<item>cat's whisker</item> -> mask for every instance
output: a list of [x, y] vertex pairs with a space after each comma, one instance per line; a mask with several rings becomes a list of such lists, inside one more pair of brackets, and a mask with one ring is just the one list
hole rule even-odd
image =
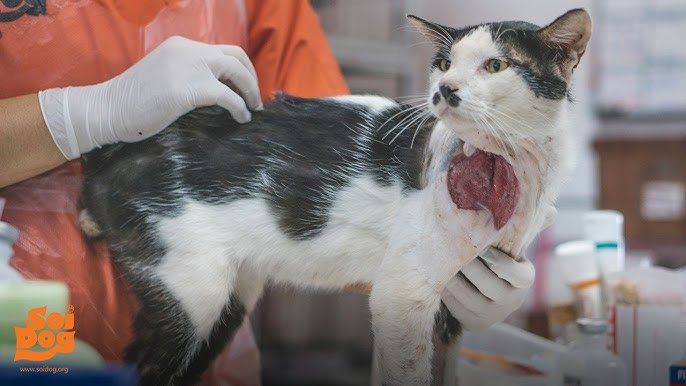
[[454, 37], [442, 26], [439, 25], [440, 31], [441, 31], [441, 35], [445, 38], [449, 46], [451, 46], [453, 41], [454, 41]]
[[486, 130], [489, 131], [505, 154], [509, 154], [514, 148], [514, 144], [508, 136], [506, 131], [500, 130], [502, 125], [498, 124], [497, 127], [487, 120], [490, 119], [496, 123], [493, 115], [488, 112], [490, 111], [484, 107], [488, 107], [484, 103], [477, 99], [472, 105], [468, 104], [469, 107], [477, 107], [474, 109], [487, 117], [479, 117], [479, 120]]
[[488, 117], [488, 118], [495, 126], [492, 127], [499, 139], [502, 143], [507, 142], [509, 149], [515, 149], [515, 140], [512, 136], [511, 131], [518, 128], [511, 125], [506, 123], [504, 119], [506, 118], [513, 122], [517, 121], [521, 125], [528, 126], [532, 132], [531, 135], [536, 135], [532, 127], [502, 112], [495, 109], [479, 99], [475, 99], [473, 103], [474, 105], [478, 105], [481, 112]]
[[427, 97], [416, 97], [410, 98], [408, 97], [403, 100], [397, 100], [397, 102], [406, 105], [410, 105], [414, 107], [421, 106], [428, 107]]
[[[433, 37], [439, 41], [420, 41], [413, 44], [412, 46], [419, 44], [427, 43], [432, 44], [438, 44], [443, 46], [448, 49], [452, 46], [453, 41], [452, 37], [447, 37], [437, 31], [430, 30], [426, 29], [428, 30], [424, 30], [425, 33]], [[408, 29], [415, 30], [414, 27], [407, 27]]]
[[[551, 164], [549, 159], [544, 159], [539, 159], [539, 166], [546, 168], [551, 168]], [[501, 127], [504, 123], [501, 120], [496, 117], [494, 117], [494, 120], [498, 122]]]
[[[551, 118], [546, 116], [540, 112], [536, 111], [539, 115], [540, 119], [536, 120], [530, 119], [530, 121], [535, 122], [539, 125], [551, 126], [555, 124], [554, 123]], [[521, 122], [527, 120], [519, 114], [501, 105], [499, 113], [502, 115], [506, 113], [512, 116], [512, 118], [516, 119]], [[527, 133], [537, 136], [541, 134], [540, 130], [533, 129], [530, 125], [526, 125], [532, 130]]]
[[401, 101], [404, 100], [418, 98], [424, 98], [424, 99], [428, 98], [428, 94], [417, 94], [413, 95], [408, 95], [396, 97], [393, 99]]
[[495, 40], [497, 41], [501, 38], [503, 34], [509, 31], [516, 33], [517, 33], [517, 31], [511, 28], [509, 28], [504, 30], [497, 35]]
[[432, 43], [428, 41], [419, 41], [404, 47], [408, 49], [409, 49], [422, 45], [431, 45]]
[[481, 122], [487, 129], [491, 134], [491, 136], [495, 139], [496, 143], [500, 148], [502, 152], [506, 159], [510, 162], [509, 156], [510, 152], [509, 147], [506, 143], [506, 141], [500, 133], [498, 129], [486, 120], [485, 118], [481, 117]]
[[429, 94], [425, 93], [420, 93], [422, 94], [413, 94], [405, 95], [397, 97], [396, 98], [412, 97], [421, 96], [426, 96]]
[[390, 140], [389, 144], [391, 144], [405, 131], [411, 126], [418, 121], [425, 117], [428, 113], [429, 112], [423, 112], [423, 113], [416, 116], [409, 122]]
[[489, 118], [494, 129], [498, 134], [502, 140], [508, 143], [510, 149], [515, 150], [515, 142], [507, 128], [503, 123], [502, 120], [495, 116], [489, 111], [484, 111]]
[[416, 105], [418, 106], [410, 106], [404, 109], [402, 109], [390, 117], [379, 126], [376, 130], [377, 132], [381, 130], [385, 125], [399, 115], [403, 114], [404, 113], [409, 112], [413, 110], [422, 108], [424, 106], [420, 105]]
[[[512, 138], [512, 137], [506, 129], [503, 129], [505, 123], [497, 117], [491, 115], [493, 123], [500, 127], [499, 131], [505, 135], [507, 140], [511, 143], [511, 145], [514, 149], [516, 139]], [[546, 159], [539, 159], [539, 167], [550, 169], [551, 165], [550, 160]]]
[[[536, 134], [536, 130], [530, 125], [516, 118], [515, 118], [508, 114], [495, 108], [489, 107], [487, 107], [489, 112], [490, 112], [498, 114], [504, 118], [509, 120], [517, 124], [526, 128], [525, 133], [528, 133], [534, 135]], [[517, 129], [520, 128], [515, 125], [514, 129]]]
[[500, 25], [499, 23], [498, 30], [496, 32], [496, 38], [493, 40], [497, 41], [500, 36], [500, 32], [502, 27], [502, 22]]
[[382, 140], [383, 140], [394, 131], [399, 127], [401, 127], [402, 124], [409, 119], [414, 119], [414, 117], [418, 116], [424, 113], [424, 110], [420, 109], [416, 109], [410, 113], [402, 119], [382, 136]]
[[[439, 40], [439, 44], [440, 43], [449, 49], [452, 45], [454, 41], [454, 37], [452, 37], [448, 31], [441, 27], [441, 31], [430, 29], [424, 29], [423, 32], [434, 37]], [[414, 30], [414, 27], [408, 27]]]
[[[544, 121], [550, 121], [550, 117], [542, 112], [534, 108], [533, 108], [529, 111], [536, 114], [540, 117], [543, 118]], [[514, 113], [515, 112], [509, 109], [504, 106], [499, 106], [500, 108], [512, 113]]]
[[[511, 110], [504, 106], [500, 105], [496, 108], [495, 106], [490, 106], [484, 102], [478, 99], [478, 101], [484, 109], [493, 112], [497, 113], [513, 121], [514, 122], [524, 126], [529, 129], [530, 129], [532, 134], [536, 134], [536, 130], [528, 124], [524, 122], [522, 117], [517, 113]], [[550, 119], [538, 111], [534, 110], [537, 113], [543, 118], [544, 123], [550, 122]], [[508, 114], [501, 110], [506, 110], [509, 114]]]
[[[432, 115], [431, 114], [427, 114], [427, 115], [419, 124], [415, 130], [415, 132], [413, 135], [410, 145], [410, 149], [412, 149], [417, 135], [422, 128], [426, 121], [432, 117]], [[437, 121], [436, 119], [433, 124], [432, 128], [434, 127]]]

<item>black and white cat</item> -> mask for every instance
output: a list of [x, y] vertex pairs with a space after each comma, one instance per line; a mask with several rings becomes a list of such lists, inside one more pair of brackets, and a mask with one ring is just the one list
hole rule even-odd
[[221, 108], [202, 108], [187, 114], [158, 135], [138, 143], [108, 146], [87, 155], [81, 222], [86, 233], [107, 238], [113, 257], [142, 303], [136, 321], [136, 338], [127, 351], [127, 360], [137, 362], [142, 385], [190, 384], [227, 342], [259, 298], [266, 283], [287, 283], [302, 287], [334, 289], [364, 281], [373, 285], [370, 301], [373, 331], [385, 384], [430, 384], [431, 376], [432, 336], [441, 304], [440, 291], [461, 268], [491, 244], [517, 257], [554, 212], [553, 205], [562, 180], [573, 160], [568, 128], [570, 79], [591, 35], [591, 17], [582, 9], [568, 12], [543, 29], [525, 22], [500, 22], [455, 29], [410, 17], [413, 23], [437, 48], [431, 69], [427, 107], [410, 107], [379, 96], [347, 96], [305, 100], [282, 95], [260, 112], [254, 112], [252, 122], [240, 126]]

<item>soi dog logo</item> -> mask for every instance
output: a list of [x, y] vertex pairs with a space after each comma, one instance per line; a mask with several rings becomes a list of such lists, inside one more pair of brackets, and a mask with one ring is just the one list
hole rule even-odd
[[16, 342], [16, 350], [14, 358], [15, 362], [20, 360], [37, 361], [45, 361], [51, 359], [58, 353], [67, 354], [74, 352], [74, 339], [75, 335], [74, 326], [74, 308], [70, 305], [64, 315], [57, 312], [53, 312], [46, 316], [47, 306], [33, 308], [28, 311], [26, 326], [24, 327], [15, 326]]

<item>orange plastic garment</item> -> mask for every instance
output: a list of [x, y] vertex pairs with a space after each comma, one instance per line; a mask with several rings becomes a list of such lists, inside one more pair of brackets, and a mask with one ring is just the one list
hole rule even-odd
[[[303, 96], [347, 94], [347, 88], [326, 42], [315, 14], [306, 0], [268, 0], [244, 2], [240, 0], [179, 0], [151, 1], [155, 9], [144, 8], [141, 13], [140, 0], [48, 0], [46, 15], [25, 15], [14, 21], [0, 24], [0, 69], [4, 73], [0, 86], [0, 98], [22, 95], [53, 87], [83, 85], [104, 81], [123, 71], [169, 36], [178, 35], [210, 43], [237, 44], [245, 47], [257, 69], [262, 94], [265, 98], [280, 90]], [[119, 360], [132, 337], [131, 324], [137, 305], [126, 284], [112, 264], [105, 243], [85, 240], [78, 227], [79, 195], [81, 180], [81, 165], [77, 160], [42, 175], [0, 190], [0, 196], [8, 199], [2, 220], [18, 227], [21, 233], [11, 264], [27, 278], [65, 281], [70, 289], [70, 298], [76, 312], [77, 336], [91, 344], [108, 360]], [[228, 349], [224, 351], [205, 376], [203, 384], [228, 385], [250, 385], [259, 383], [259, 359], [252, 334], [245, 323]]]
[[274, 91], [282, 90], [290, 94], [305, 97], [314, 97], [326, 95], [337, 95], [350, 93], [316, 16], [307, 0], [246, 0], [248, 20], [248, 54], [253, 60], [258, 74], [263, 99], [269, 99]]

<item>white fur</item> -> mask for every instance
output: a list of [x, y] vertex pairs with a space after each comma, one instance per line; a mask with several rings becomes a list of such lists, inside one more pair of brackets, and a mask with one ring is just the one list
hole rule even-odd
[[[238, 201], [223, 205], [212, 205], [194, 201], [187, 201], [180, 217], [158, 219], [157, 231], [168, 249], [167, 256], [157, 270], [159, 276], [177, 297], [188, 312], [201, 336], [206, 336], [235, 286], [236, 274], [240, 277], [243, 270], [254, 272], [268, 272], [269, 278], [278, 282], [321, 288], [338, 288], [355, 281], [372, 282], [391, 228], [391, 221], [402, 197], [400, 186], [381, 188], [368, 176], [357, 178], [351, 186], [338, 192], [336, 203], [330, 211], [330, 219], [325, 230], [315, 239], [296, 241], [283, 234], [264, 200], [258, 198]], [[363, 213], [364, 216], [350, 218], [349, 213]]]
[[[304, 240], [295, 240], [282, 233], [264, 198], [244, 199], [221, 205], [212, 205], [196, 201], [185, 201], [180, 217], [156, 219], [156, 229], [167, 249], [167, 254], [155, 272], [188, 312], [199, 339], [206, 339], [230, 296], [235, 293], [250, 308], [255, 304], [265, 282], [288, 283], [303, 287], [334, 289], [356, 282], [373, 283], [370, 305], [382, 372], [386, 382], [417, 385], [430, 383], [432, 346], [431, 336], [443, 286], [463, 267], [491, 244], [518, 256], [549, 218], [561, 179], [567, 169], [570, 150], [566, 136], [567, 101], [537, 101], [520, 77], [508, 70], [495, 74], [488, 74], [483, 67], [484, 60], [500, 55], [487, 29], [479, 28], [453, 46], [451, 56], [452, 66], [445, 74], [435, 70], [431, 75], [430, 96], [443, 81], [460, 90], [463, 102], [455, 109], [442, 102], [431, 109], [440, 119], [429, 141], [429, 151], [433, 156], [424, 176], [426, 187], [419, 191], [403, 192], [400, 185], [381, 186], [368, 174], [357, 178], [343, 190], [329, 193], [335, 198], [325, 229], [314, 237]], [[457, 209], [448, 195], [446, 164], [462, 146], [461, 140], [468, 141], [469, 145], [502, 155], [510, 161], [519, 180], [521, 195], [513, 216], [502, 229], [496, 230], [489, 212]], [[374, 114], [396, 105], [392, 100], [375, 96], [348, 96], [331, 98], [341, 103], [361, 105]], [[504, 109], [495, 119], [483, 112], [494, 106]], [[502, 144], [493, 133], [495, 124], [508, 138]], [[370, 138], [362, 136], [356, 139], [361, 149], [369, 145]], [[261, 183], [267, 186], [272, 183], [265, 174]]]
[[452, 46], [450, 56], [451, 66], [445, 73], [435, 69], [430, 75], [429, 100], [443, 83], [457, 90], [462, 102], [456, 107], [449, 107], [443, 99], [438, 105], [429, 104], [433, 113], [441, 120], [438, 126], [444, 126], [456, 132], [467, 148], [474, 146], [505, 157], [512, 165], [519, 180], [522, 193], [515, 213], [504, 229], [502, 239], [497, 246], [516, 255], [521, 253], [523, 249], [546, 223], [546, 214], [551, 212], [561, 184], [572, 168], [573, 145], [569, 133], [569, 101], [537, 98], [519, 74], [511, 68], [491, 75], [484, 66], [489, 59], [500, 58], [501, 54], [488, 28], [484, 26], [476, 29]]

